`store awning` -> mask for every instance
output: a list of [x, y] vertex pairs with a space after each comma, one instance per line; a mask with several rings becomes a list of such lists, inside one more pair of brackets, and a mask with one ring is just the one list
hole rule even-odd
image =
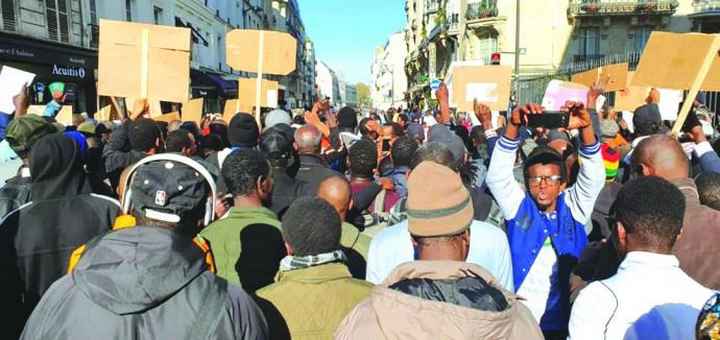
[[238, 86], [236, 81], [225, 79], [222, 75], [199, 70], [191, 69], [190, 75], [191, 77], [191, 87], [194, 89], [213, 90], [217, 90], [219, 96], [229, 98], [233, 98], [237, 97], [237, 90]]

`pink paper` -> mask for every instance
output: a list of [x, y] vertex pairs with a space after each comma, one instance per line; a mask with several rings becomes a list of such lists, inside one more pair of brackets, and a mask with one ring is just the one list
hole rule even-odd
[[542, 105], [546, 111], [558, 111], [564, 106], [567, 101], [579, 102], [586, 104], [589, 88], [578, 84], [556, 80], [552, 80], [548, 85], [542, 101]]

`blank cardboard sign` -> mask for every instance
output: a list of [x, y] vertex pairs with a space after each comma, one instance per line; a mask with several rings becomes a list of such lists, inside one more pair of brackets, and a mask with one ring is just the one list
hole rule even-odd
[[[237, 70], [249, 72], [258, 72], [261, 61], [262, 65], [261, 74], [286, 75], [295, 70], [296, 66], [297, 44], [296, 40], [288, 33], [272, 31], [252, 30], [232, 30], [226, 34], [226, 58], [228, 65]], [[262, 43], [262, 51], [259, 50]]]
[[233, 99], [231, 100], [226, 100], [223, 112], [223, 120], [229, 124], [231, 119], [233, 118], [236, 113], [241, 112], [250, 113], [252, 106], [249, 107], [245, 105], [241, 105], [239, 99]]
[[619, 91], [626, 88], [628, 84], [628, 63], [622, 63], [620, 64], [608, 65], [584, 72], [576, 74], [572, 76], [572, 82], [584, 85], [588, 87], [592, 87], [597, 82], [601, 80], [607, 81], [603, 89], [607, 92]]
[[[617, 111], [633, 111], [637, 108], [645, 104], [645, 101], [651, 89], [650, 87], [640, 86], [628, 86], [627, 88], [616, 92], [614, 108]], [[634, 76], [634, 72], [628, 72], [628, 79], [630, 83]]]
[[152, 119], [159, 122], [164, 122], [169, 124], [170, 123], [174, 121], [179, 121], [180, 119], [180, 114], [177, 112], [172, 112], [170, 113], [169, 113], [154, 117]]
[[195, 122], [200, 126], [202, 119], [204, 102], [204, 98], [196, 98], [191, 100], [183, 106], [182, 111], [182, 117], [183, 121]]
[[100, 19], [99, 65], [98, 76], [98, 95], [140, 98], [152, 98], [159, 101], [184, 102], [188, 100], [190, 63], [190, 29], [106, 20]]
[[474, 112], [473, 103], [474, 98], [477, 102], [488, 106], [491, 110], [500, 111], [504, 111], [508, 109], [510, 95], [512, 72], [512, 68], [508, 66], [492, 65], [484, 65], [480, 66], [470, 65], [457, 65], [453, 67], [452, 76], [452, 97], [450, 101], [457, 105], [458, 111], [465, 112]]
[[[687, 33], [653, 32], [645, 48], [632, 81], [632, 86], [643, 86], [672, 89], [690, 89], [693, 82], [698, 75], [706, 57], [719, 35], [715, 34]], [[720, 90], [720, 57], [715, 50], [715, 56], [708, 73], [699, 90], [714, 91]]]
[[[241, 106], [251, 108], [255, 106], [256, 96], [256, 79], [239, 78], [238, 81], [238, 95]], [[279, 88], [279, 85], [277, 81], [263, 80], [261, 86], [261, 107], [277, 108], [277, 92]]]

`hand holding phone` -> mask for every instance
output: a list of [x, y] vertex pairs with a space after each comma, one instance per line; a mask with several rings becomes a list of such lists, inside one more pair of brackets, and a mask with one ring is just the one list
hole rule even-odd
[[540, 127], [548, 129], [567, 128], [569, 124], [569, 116], [568, 112], [558, 111], [543, 111], [542, 113], [536, 114], [530, 114], [526, 115], [526, 120], [528, 128], [540, 128]]

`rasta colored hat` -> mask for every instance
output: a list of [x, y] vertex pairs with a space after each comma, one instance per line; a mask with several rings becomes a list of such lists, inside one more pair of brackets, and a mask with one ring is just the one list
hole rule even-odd
[[606, 180], [608, 181], [617, 178], [620, 161], [621, 155], [619, 151], [612, 148], [607, 144], [602, 144], [600, 149], [603, 160], [606, 173]]
[[41, 117], [37, 115], [26, 115], [13, 119], [10, 123], [7, 128], [5, 137], [13, 151], [19, 154], [29, 152], [30, 148], [40, 139], [45, 136], [53, 133], [58, 132], [57, 128]]
[[407, 210], [409, 230], [412, 235], [423, 237], [435, 237], [455, 235], [468, 229], [472, 222], [474, 214], [474, 210], [470, 194], [463, 184], [459, 176], [448, 167], [432, 162], [426, 161], [417, 166], [410, 175], [408, 181], [408, 189]]

